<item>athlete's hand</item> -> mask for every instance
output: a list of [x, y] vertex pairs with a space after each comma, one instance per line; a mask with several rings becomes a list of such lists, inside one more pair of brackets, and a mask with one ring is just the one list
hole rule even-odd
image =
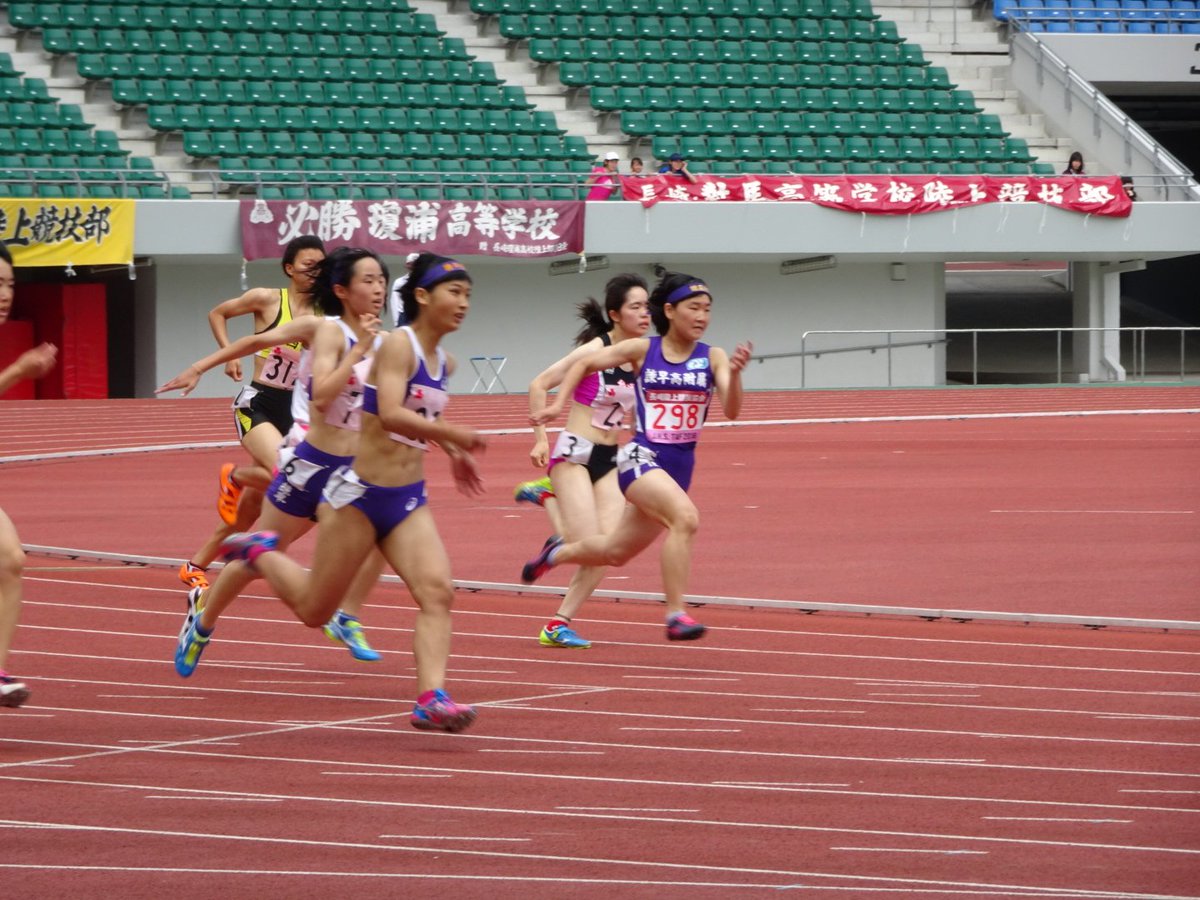
[[155, 390], [155, 395], [177, 390], [181, 391], [181, 396], [185, 397], [192, 392], [199, 383], [202, 373], [195, 366], [191, 366]]
[[483, 482], [479, 472], [478, 463], [470, 453], [462, 452], [451, 457], [451, 472], [459, 492], [467, 496], [479, 496], [485, 493]]
[[488, 437], [469, 427], [446, 424], [448, 432], [441, 440], [452, 444], [464, 452], [478, 451], [482, 452], [486, 447]]
[[40, 378], [49, 372], [55, 365], [57, 352], [57, 347], [50, 343], [45, 343], [26, 351], [19, 356], [15, 364], [21, 379], [35, 379]]
[[[359, 315], [359, 322], [361, 327], [373, 338], [379, 334], [382, 326], [381, 318], [378, 315], [369, 313]], [[371, 352], [369, 348], [368, 354]]]
[[563, 401], [560, 394], [557, 399], [549, 404], [541, 410], [530, 415], [530, 423], [536, 426], [541, 425], [545, 425], [555, 420], [562, 412]]
[[547, 440], [538, 440], [530, 452], [531, 463], [535, 468], [544, 469], [548, 463], [549, 457], [549, 446]]
[[224, 368], [224, 372], [230, 379], [240, 383], [243, 377], [243, 372], [240, 358], [227, 362]]
[[730, 359], [730, 366], [731, 372], [736, 373], [741, 372], [750, 362], [753, 349], [753, 345], [750, 341], [738, 344]]

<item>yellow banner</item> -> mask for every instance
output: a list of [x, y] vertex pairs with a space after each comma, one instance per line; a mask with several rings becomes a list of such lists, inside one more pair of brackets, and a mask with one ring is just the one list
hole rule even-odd
[[8, 246], [16, 266], [54, 266], [130, 263], [133, 259], [135, 200], [99, 199], [24, 198], [20, 199], [0, 199], [0, 239]]

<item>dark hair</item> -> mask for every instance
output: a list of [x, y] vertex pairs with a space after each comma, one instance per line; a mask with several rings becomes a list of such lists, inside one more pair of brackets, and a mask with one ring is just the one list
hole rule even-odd
[[6, 243], [0, 240], [0, 260], [6, 262], [11, 266], [13, 266], [13, 259]]
[[1072, 165], [1076, 160], [1081, 164], [1078, 172], [1083, 173], [1085, 165], [1083, 156], [1080, 151], [1073, 151], [1069, 157], [1067, 167], [1064, 171], [1064, 174], [1076, 172], [1072, 169]]
[[388, 269], [380, 257], [371, 250], [354, 247], [341, 247], [331, 252], [317, 265], [313, 289], [314, 306], [324, 316], [343, 316], [345, 307], [334, 291], [335, 286], [348, 286], [352, 279], [355, 265], [363, 259], [370, 258], [378, 262], [382, 270], [385, 282], [388, 278]]
[[[670, 272], [665, 272], [649, 296], [649, 304], [652, 321], [659, 335], [665, 335], [669, 330], [670, 322], [665, 313], [668, 297], [691, 283], [704, 288], [703, 280], [687, 274]], [[706, 293], [708, 289], [681, 296], [670, 302], [677, 303], [699, 293]]]
[[641, 157], [634, 156], [630, 160], [630, 164], [637, 163], [642, 163], [644, 166], [644, 162]]
[[292, 265], [299, 252], [306, 249], [315, 249], [325, 253], [325, 246], [321, 238], [315, 235], [303, 235], [292, 239], [285, 247], [284, 253], [281, 262], [281, 267], [286, 277], [287, 274], [287, 266]]
[[[400, 289], [400, 294], [404, 315], [408, 322], [416, 321], [420, 313], [420, 305], [416, 299], [415, 292], [419, 287], [429, 291], [443, 282], [458, 280], [474, 282], [469, 273], [457, 260], [430, 253], [423, 252], [414, 262], [407, 280]], [[441, 267], [445, 273], [440, 276], [430, 270]]]
[[611, 315], [620, 311], [626, 301], [629, 291], [636, 286], [648, 290], [647, 282], [639, 275], [631, 273], [623, 273], [615, 276], [606, 283], [604, 308], [593, 297], [577, 306], [579, 316], [586, 323], [576, 336], [575, 340], [576, 346], [581, 346], [601, 335], [610, 332], [615, 327]]

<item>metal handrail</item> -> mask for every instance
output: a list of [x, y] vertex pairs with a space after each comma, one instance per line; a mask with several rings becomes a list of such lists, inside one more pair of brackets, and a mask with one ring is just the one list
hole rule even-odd
[[[1091, 326], [1087, 327], [1063, 327], [944, 329], [906, 329], [810, 330], [802, 333], [799, 352], [756, 355], [753, 359], [760, 360], [800, 357], [801, 363], [801, 388], [807, 387], [807, 358], [840, 352], [868, 352], [887, 351], [887, 386], [893, 386], [893, 349], [915, 346], [932, 346], [939, 343], [948, 343], [950, 335], [972, 335], [972, 384], [978, 385], [979, 367], [978, 335], [1052, 333], [1056, 336], [1056, 381], [1063, 384], [1063, 334], [1068, 333], [1104, 333], [1131, 334], [1135, 379], [1146, 381], [1147, 363], [1146, 337], [1149, 332], [1178, 332], [1180, 336], [1179, 357], [1180, 363], [1179, 376], [1181, 381], [1186, 380], [1186, 334], [1200, 332], [1200, 326]], [[830, 335], [886, 335], [886, 341], [881, 343], [813, 350], [808, 349], [809, 337]], [[893, 335], [912, 335], [941, 335], [945, 337], [901, 342], [892, 341]], [[1107, 358], [1104, 363], [1113, 375], [1120, 375]]]

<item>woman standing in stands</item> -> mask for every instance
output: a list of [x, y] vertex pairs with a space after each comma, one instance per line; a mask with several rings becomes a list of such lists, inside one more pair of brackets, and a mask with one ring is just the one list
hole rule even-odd
[[[0, 706], [19, 708], [31, 694], [26, 684], [6, 672], [7, 659], [18, 622], [21, 603], [21, 579], [25, 556], [15, 526], [0, 508]], [[57, 348], [51, 344], [45, 343], [21, 354], [16, 361], [0, 372], [0, 397], [11, 387], [24, 380], [40, 378], [52, 369], [56, 360]], [[12, 258], [6, 245], [0, 242], [0, 326], [7, 322], [13, 303], [15, 282]]]
[[[534, 425], [535, 443], [529, 455], [535, 467], [547, 467], [557, 508], [559, 533], [569, 542], [612, 532], [620, 521], [625, 502], [617, 483], [616, 457], [619, 434], [634, 403], [634, 374], [631, 364], [589, 373], [573, 391], [565, 429], [559, 436], [551, 456], [544, 424]], [[579, 305], [579, 315], [586, 323], [576, 337], [576, 349], [538, 375], [528, 387], [531, 415], [546, 406], [547, 392], [560, 384], [574, 363], [604, 348], [645, 334], [651, 325], [646, 281], [636, 274], [621, 274], [607, 281], [603, 309], [594, 298]], [[591, 645], [571, 628], [572, 619], [603, 578], [603, 567], [589, 566], [578, 568], [556, 614], [541, 631], [538, 641], [545, 647], [586, 648]]]
[[[348, 464], [357, 445], [363, 381], [378, 335], [387, 275], [378, 257], [369, 251], [341, 248], [320, 262], [313, 290], [319, 311], [329, 317], [303, 316], [266, 333], [245, 338], [195, 364], [159, 389], [191, 391], [204, 371], [251, 346], [269, 340], [280, 340], [311, 348], [301, 359], [302, 372], [297, 390], [305, 391], [317, 414], [298, 444], [280, 453], [280, 467], [268, 489], [261, 523], [279, 536], [279, 543], [285, 547], [311, 529], [324, 485], [336, 467]], [[243, 567], [226, 566], [209, 589], [194, 588], [189, 594], [189, 607], [176, 656], [176, 669], [183, 678], [191, 675], [211, 631], [221, 614], [256, 576]], [[346, 577], [339, 599], [346, 598], [346, 612], [334, 609], [322, 624], [330, 636], [347, 644], [356, 659], [378, 659], [358, 627], [357, 610], [370, 587], [377, 581], [382, 565], [366, 560], [356, 578]], [[186, 643], [198, 630], [203, 640]], [[189, 657], [187, 647], [200, 647]]]
[[554, 403], [530, 416], [534, 425], [553, 421], [586, 374], [631, 365], [636, 372], [636, 434], [617, 454], [618, 482], [628, 504], [618, 527], [611, 534], [594, 536], [572, 543], [552, 542], [524, 566], [521, 580], [530, 584], [555, 565], [573, 563], [583, 566], [620, 566], [632, 559], [666, 530], [661, 561], [667, 616], [666, 636], [670, 640], [695, 640], [707, 630], [685, 612], [684, 599], [699, 513], [687, 493], [692, 478], [696, 446], [715, 389], [719, 394], [725, 414], [732, 420], [739, 414], [742, 400], [741, 372], [750, 359], [751, 344], [739, 344], [731, 359], [724, 350], [700, 342], [710, 320], [713, 294], [703, 281], [685, 274], [666, 273], [649, 296], [650, 313], [659, 336], [632, 339], [600, 349], [574, 362], [564, 377]]
[[[448, 558], [425, 498], [424, 459], [432, 441], [446, 450], [458, 489], [471, 496], [482, 492], [482, 484], [471, 452], [484, 447], [484, 438], [472, 429], [451, 424], [442, 416], [449, 398], [447, 384], [455, 363], [439, 345], [443, 337], [459, 329], [469, 308], [472, 280], [464, 265], [454, 260], [422, 253], [402, 291], [408, 325], [388, 335], [377, 352], [363, 391], [362, 435], [352, 466], [338, 469], [329, 480], [318, 512], [320, 527], [311, 573], [276, 549], [280, 536], [270, 531], [232, 537], [223, 548], [231, 569], [261, 573], [301, 621], [313, 628], [323, 623], [337, 606], [346, 580], [374, 547], [379, 547], [418, 605], [413, 645], [418, 695], [410, 720], [414, 728], [458, 732], [475, 721], [475, 709], [454, 702], [444, 690], [452, 635], [451, 612], [454, 596]], [[179, 654], [193, 666], [208, 639], [209, 623], [205, 619], [181, 641]]]
[[[233, 402], [235, 424], [242, 444], [252, 457], [253, 465], [223, 464], [219, 476], [218, 512], [223, 523], [179, 570], [179, 579], [191, 588], [208, 586], [206, 568], [216, 557], [221, 542], [233, 532], [251, 527], [262, 509], [262, 493], [270, 483], [280, 444], [292, 425], [291, 394], [295, 382], [301, 347], [295, 341], [259, 350], [254, 357], [254, 370], [250, 385], [243, 387]], [[208, 313], [210, 328], [220, 348], [229, 348], [228, 319], [252, 314], [257, 335], [313, 313], [312, 293], [314, 271], [326, 254], [322, 240], [314, 235], [296, 237], [287, 244], [280, 264], [291, 285], [287, 289], [253, 288], [237, 298], [226, 300]], [[241, 358], [232, 358], [225, 364], [225, 374], [239, 383], [243, 377]]]
[[1070, 154], [1067, 166], [1062, 173], [1063, 175], [1082, 176], [1086, 175], [1084, 163], [1084, 159], [1080, 151], [1075, 151]]

